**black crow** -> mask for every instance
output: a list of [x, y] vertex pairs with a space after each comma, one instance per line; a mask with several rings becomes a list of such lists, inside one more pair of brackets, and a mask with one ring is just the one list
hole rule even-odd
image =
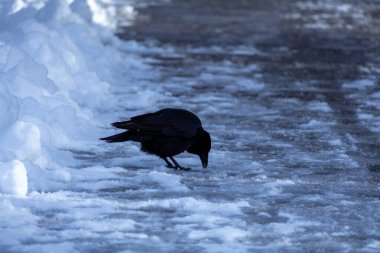
[[[153, 113], [149, 113], [133, 117], [128, 121], [111, 123], [113, 127], [129, 130], [122, 133], [100, 139], [110, 143], [115, 142], [133, 141], [141, 143], [141, 150], [148, 153], [156, 155], [164, 160], [169, 168], [177, 169], [190, 170], [179, 165], [180, 164], [172, 157], [185, 151], [199, 156], [202, 163], [203, 168], [206, 168], [208, 164], [208, 154], [211, 148], [211, 139], [209, 133], [203, 129], [200, 119], [194, 114], [186, 110], [180, 109], [166, 108]], [[168, 157], [174, 164], [169, 163]]]

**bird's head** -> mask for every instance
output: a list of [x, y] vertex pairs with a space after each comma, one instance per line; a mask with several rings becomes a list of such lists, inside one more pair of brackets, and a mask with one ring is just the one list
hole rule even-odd
[[195, 142], [187, 150], [187, 152], [198, 155], [200, 158], [203, 168], [206, 168], [208, 164], [208, 154], [211, 148], [211, 138], [209, 133], [202, 128], [200, 128], [197, 133], [197, 137]]

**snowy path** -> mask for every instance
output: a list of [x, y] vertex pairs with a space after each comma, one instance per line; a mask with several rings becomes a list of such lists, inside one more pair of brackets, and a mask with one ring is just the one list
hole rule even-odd
[[[378, 252], [380, 248], [380, 148], [379, 144], [380, 124], [379, 47], [376, 41], [379, 35], [374, 8], [379, 11], [380, 5], [353, 4], [347, 3], [339, 8], [333, 4], [301, 3], [290, 5], [280, 1], [215, 1], [180, 0], [140, 9], [136, 25], [125, 30], [122, 36], [143, 41], [138, 44], [128, 41], [119, 54], [125, 54], [126, 64], [112, 70], [115, 82], [113, 92], [117, 107], [114, 115], [104, 115], [105, 127], [112, 121], [165, 107], [184, 107], [198, 114], [213, 138], [213, 147], [209, 160], [209, 169], [202, 169], [198, 158], [187, 154], [178, 156], [179, 163], [193, 168], [191, 172], [173, 171], [165, 167], [161, 159], [141, 153], [138, 145], [129, 143], [112, 145], [94, 141], [90, 147], [73, 151], [78, 161], [71, 179], [56, 186], [56, 191], [28, 193], [27, 199], [4, 195], [0, 207], [14, 212], [2, 213], [0, 231], [8, 236], [0, 241], [0, 252], [257, 252], [287, 251], [291, 252], [328, 251]], [[114, 130], [106, 127], [101, 134], [113, 134]], [[353, 27], [346, 28], [344, 20]]]
[[[336, 251], [349, 250], [377, 251], [379, 247], [380, 210], [379, 165], [379, 84], [378, 45], [374, 43], [380, 36], [372, 15], [380, 6], [367, 3], [353, 5], [346, 3], [336, 6], [332, 3], [306, 3], [288, 4], [284, 1], [229, 2], [225, 1], [174, 1], [168, 5], [156, 6], [140, 10], [141, 21], [126, 30], [122, 37], [142, 40], [155, 39], [162, 48], [156, 52], [145, 52], [144, 56], [155, 59], [150, 64], [162, 73], [157, 83], [169, 96], [161, 102], [163, 106], [176, 105], [191, 109], [201, 116], [214, 138], [214, 151], [210, 159], [211, 168], [204, 172], [181, 175], [182, 181], [197, 199], [206, 199], [214, 204], [228, 202], [232, 203], [247, 202], [249, 206], [242, 206], [235, 220], [215, 225], [213, 229], [193, 221], [179, 233], [192, 237], [194, 228], [202, 227], [197, 243], [206, 251], [213, 251], [210, 245], [224, 244], [224, 251], [229, 252], [228, 246], [238, 243], [249, 250], [299, 249]], [[195, 241], [183, 242], [172, 237], [175, 244], [183, 247]], [[169, 227], [188, 222], [186, 216]], [[181, 216], [181, 211], [176, 211], [174, 216]], [[237, 228], [239, 237], [233, 238]], [[217, 215], [224, 217], [226, 213], [221, 212]], [[165, 223], [172, 224], [170, 218]]]

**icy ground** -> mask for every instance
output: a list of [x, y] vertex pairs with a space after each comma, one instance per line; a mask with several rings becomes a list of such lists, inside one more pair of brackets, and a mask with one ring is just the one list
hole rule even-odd
[[[150, 1], [135, 12], [130, 6], [118, 11], [112, 8], [112, 1], [88, 1], [90, 8], [82, 1], [4, 1], [0, 18], [0, 100], [1, 104], [0, 181], [0, 252], [306, 252], [378, 252], [380, 248], [380, 105], [379, 4], [374, 1], [359, 3], [351, 1], [207, 1], [196, 0]], [[158, 158], [141, 153], [138, 146], [132, 143], [111, 145], [99, 142], [96, 138], [117, 132], [109, 127], [110, 122], [165, 107], [183, 107], [196, 112], [214, 140], [207, 170], [202, 169], [198, 158], [185, 154], [178, 156], [178, 161], [194, 169], [189, 172], [168, 170]], [[113, 37], [111, 29], [122, 14], [135, 19], [135, 25], [119, 30], [124, 42]]]

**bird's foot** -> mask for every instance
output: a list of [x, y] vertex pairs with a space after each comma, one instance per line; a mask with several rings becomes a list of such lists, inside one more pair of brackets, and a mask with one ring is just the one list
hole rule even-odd
[[180, 170], [189, 171], [192, 169], [190, 168], [186, 168], [179, 165], [173, 157], [168, 157], [172, 160], [173, 164], [169, 162], [167, 158], [165, 157], [161, 157], [166, 163], [166, 167], [169, 168], [176, 170]]
[[[192, 169], [190, 168], [186, 168], [181, 166], [173, 157], [169, 157], [169, 158], [173, 163], [174, 164], [173, 169], [180, 170], [189, 171]], [[169, 164], [171, 163], [166, 163]]]

